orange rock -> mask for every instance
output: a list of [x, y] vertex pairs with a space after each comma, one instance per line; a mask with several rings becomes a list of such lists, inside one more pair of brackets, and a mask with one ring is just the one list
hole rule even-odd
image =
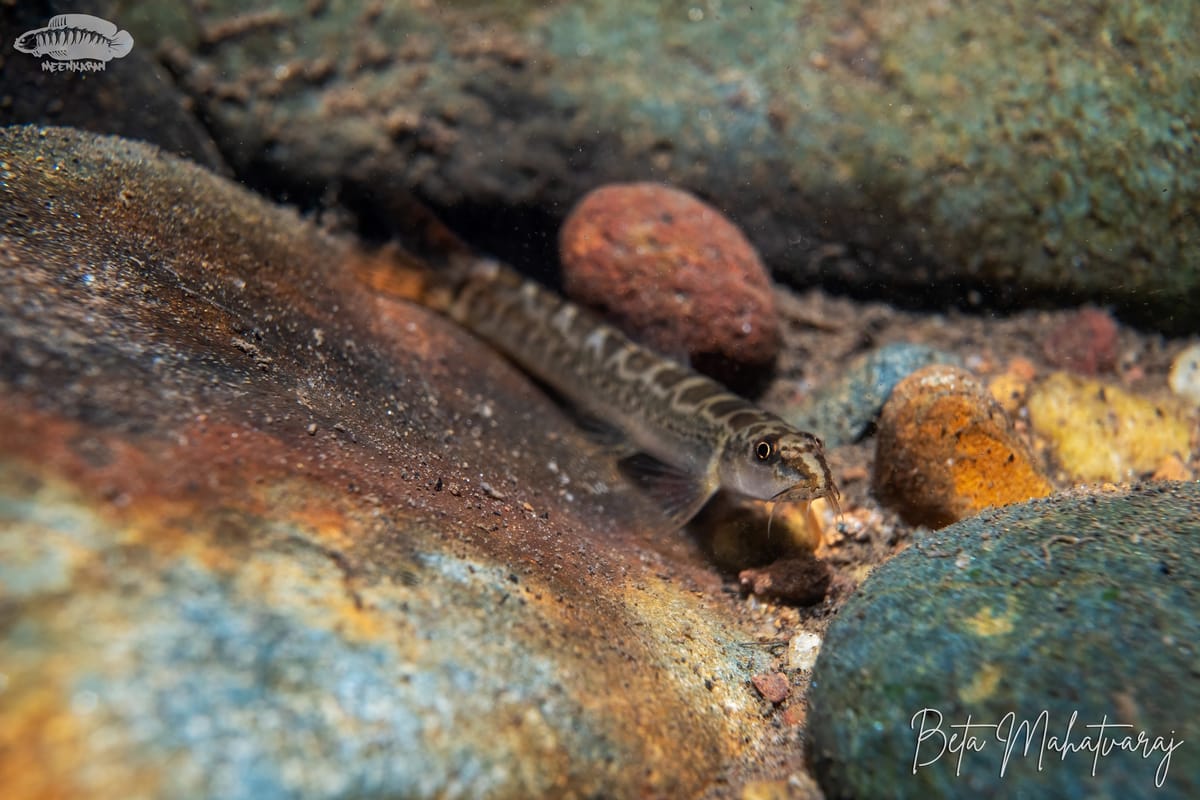
[[1193, 478], [1192, 472], [1177, 455], [1167, 455], [1160, 463], [1152, 477], [1153, 480], [1187, 481]]
[[671, 355], [687, 355], [695, 367], [727, 382], [741, 378], [739, 368], [755, 372], [772, 365], [779, 346], [779, 325], [768, 275], [756, 252], [740, 231], [715, 209], [682, 191], [651, 182], [607, 185], [586, 195], [570, 213], [559, 236], [565, 292], [578, 302], [602, 312], [634, 338]]
[[1001, 506], [1050, 494], [1052, 486], [1033, 464], [1030, 454], [1017, 435], [1010, 419], [971, 372], [938, 364], [913, 373], [898, 385], [881, 412], [873, 484], [882, 501], [897, 508], [908, 521], [939, 528], [971, 515], [989, 506]]
[[1037, 373], [1037, 369], [1033, 362], [1026, 358], [1020, 357], [1015, 357], [1009, 361], [1006, 371], [1015, 377], [1026, 382], [1032, 381]]
[[995, 401], [1009, 414], [1015, 414], [1023, 404], [1028, 394], [1029, 386], [1029, 381], [1010, 370], [996, 376], [988, 382], [988, 390]]

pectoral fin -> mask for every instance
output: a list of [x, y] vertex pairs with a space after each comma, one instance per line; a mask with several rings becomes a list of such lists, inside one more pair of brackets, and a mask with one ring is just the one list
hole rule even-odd
[[688, 473], [643, 453], [638, 453], [622, 460], [619, 465], [623, 473], [658, 503], [675, 528], [680, 528], [695, 516], [716, 491], [717, 486], [709, 484], [703, 477]]

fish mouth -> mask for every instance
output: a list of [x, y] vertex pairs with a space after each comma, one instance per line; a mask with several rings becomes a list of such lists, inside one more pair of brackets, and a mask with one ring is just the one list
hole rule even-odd
[[768, 516], [767, 535], [769, 539], [774, 516], [776, 511], [782, 503], [810, 503], [818, 499], [825, 499], [830, 505], [838, 519], [842, 516], [839, 491], [831, 483], [828, 488], [817, 490], [799, 484], [783, 490], [771, 497], [769, 501], [772, 505]]
[[790, 503], [811, 502], [818, 499], [825, 499], [832, 507], [837, 516], [841, 516], [840, 495], [836, 487], [831, 485], [824, 489], [813, 489], [799, 484], [783, 490], [771, 497], [769, 502], [776, 503]]

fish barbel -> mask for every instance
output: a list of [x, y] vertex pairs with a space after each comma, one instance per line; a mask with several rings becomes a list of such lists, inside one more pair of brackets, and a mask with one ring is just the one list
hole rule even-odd
[[836, 506], [838, 495], [819, 438], [731, 393], [713, 380], [641, 346], [593, 314], [495, 261], [475, 259], [458, 269], [440, 304], [443, 311], [585, 412], [624, 433], [632, 449], [652, 457], [649, 467], [641, 465], [642, 476], [664, 505], [664, 511], [679, 526], [687, 522], [719, 488], [762, 500], [803, 501], [825, 498]]

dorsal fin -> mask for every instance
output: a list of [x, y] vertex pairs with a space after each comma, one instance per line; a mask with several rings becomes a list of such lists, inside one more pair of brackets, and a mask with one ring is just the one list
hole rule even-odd
[[117, 34], [118, 28], [115, 24], [101, 18], [86, 14], [72, 13], [57, 15], [50, 19], [47, 28], [80, 28], [96, 32], [110, 39]]

